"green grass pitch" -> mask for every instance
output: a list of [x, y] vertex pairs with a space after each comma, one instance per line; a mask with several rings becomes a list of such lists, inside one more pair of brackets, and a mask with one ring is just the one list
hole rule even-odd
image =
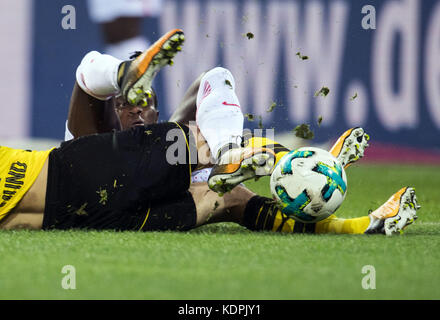
[[[348, 168], [348, 193], [345, 201], [336, 214], [340, 217], [354, 217], [363, 215], [380, 205], [403, 185], [415, 186], [421, 209], [418, 213], [419, 219], [407, 229], [404, 235], [395, 237], [354, 235], [285, 235], [266, 232], [255, 233], [233, 224], [226, 223], [206, 226], [187, 232], [157, 232], [147, 233], [125, 232], [82, 232], [76, 231], [56, 232], [0, 231], [0, 299], [229, 299], [434, 299], [440, 299], [440, 167], [428, 166], [370, 165], [359, 164]], [[67, 290], [62, 287], [63, 274], [61, 269], [67, 264], [75, 267], [76, 290]], [[362, 268], [368, 264], [375, 268], [375, 289], [364, 289]], [[269, 195], [268, 179], [247, 184], [252, 189], [263, 195]]]

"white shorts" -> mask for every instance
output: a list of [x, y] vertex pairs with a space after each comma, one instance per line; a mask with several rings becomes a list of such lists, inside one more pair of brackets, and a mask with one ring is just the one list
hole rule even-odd
[[110, 0], [112, 1], [104, 0], [88, 0], [88, 8], [91, 20], [96, 23], [103, 23], [112, 21], [119, 17], [138, 17], [157, 16], [161, 14], [162, 8], [162, 0]]
[[199, 170], [193, 172], [192, 174], [191, 181], [192, 183], [207, 182], [210, 174], [212, 170], [212, 168], [207, 168]]

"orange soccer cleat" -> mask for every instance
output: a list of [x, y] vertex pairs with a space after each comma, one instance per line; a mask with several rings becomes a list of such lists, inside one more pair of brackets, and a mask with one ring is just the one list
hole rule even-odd
[[369, 137], [362, 128], [356, 127], [348, 130], [340, 136], [336, 142], [332, 147], [329, 152], [340, 161], [341, 164], [346, 168], [353, 163], [363, 157], [365, 149], [368, 145]]
[[370, 218], [370, 224], [365, 232], [367, 234], [371, 234], [380, 233], [390, 235], [402, 233], [405, 228], [417, 219], [416, 211], [420, 208], [415, 193], [415, 189], [411, 187], [404, 187], [390, 197], [384, 204], [374, 211], [369, 214]]
[[231, 190], [240, 183], [253, 178], [270, 175], [275, 164], [276, 156], [272, 149], [259, 147], [240, 147], [227, 145], [220, 152], [217, 162], [214, 166], [208, 179], [208, 184], [211, 189], [219, 194], [223, 194]]
[[178, 29], [174, 29], [164, 35], [146, 50], [138, 55], [135, 59], [122, 62], [119, 68], [118, 75], [118, 82], [120, 86], [122, 95], [130, 104], [137, 105], [144, 103], [146, 106], [152, 82], [158, 71], [167, 64], [172, 65], [173, 59], [177, 52], [181, 50], [181, 46], [184, 41], [184, 34], [182, 30]]

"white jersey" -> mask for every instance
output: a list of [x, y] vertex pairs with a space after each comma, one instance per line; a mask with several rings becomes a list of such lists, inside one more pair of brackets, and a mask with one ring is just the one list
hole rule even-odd
[[110, 0], [112, 1], [104, 0], [88, 0], [88, 9], [91, 20], [96, 23], [102, 23], [109, 22], [119, 17], [136, 17], [159, 16], [162, 10], [162, 0]]

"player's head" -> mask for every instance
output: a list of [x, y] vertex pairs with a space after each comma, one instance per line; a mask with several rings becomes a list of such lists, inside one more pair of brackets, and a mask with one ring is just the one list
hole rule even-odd
[[112, 99], [112, 103], [113, 103], [120, 120], [122, 126], [122, 130], [125, 130], [135, 126], [142, 125], [155, 124], [158, 120], [159, 113], [157, 110], [157, 98], [156, 94], [151, 87], [151, 96], [147, 100], [147, 106], [138, 105], [134, 106], [128, 103], [123, 97], [119, 96]]

